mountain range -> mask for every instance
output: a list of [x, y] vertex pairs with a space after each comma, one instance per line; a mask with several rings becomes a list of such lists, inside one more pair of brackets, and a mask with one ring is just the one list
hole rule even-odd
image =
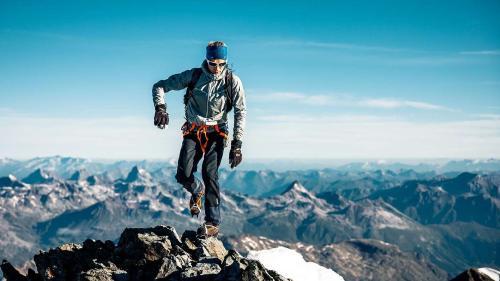
[[[221, 232], [237, 249], [244, 249], [244, 244], [266, 243], [300, 249], [305, 258], [344, 274], [347, 280], [387, 280], [387, 276], [404, 276], [403, 271], [409, 271], [423, 280], [441, 280], [448, 279], [471, 267], [499, 267], [500, 258], [496, 249], [500, 249], [499, 210], [499, 172], [455, 173], [418, 172], [411, 170], [340, 171], [333, 169], [277, 172], [273, 171], [221, 171], [222, 198], [222, 219]], [[169, 224], [182, 231], [195, 228], [202, 221], [189, 216], [188, 206], [189, 196], [174, 180], [175, 167], [146, 162], [144, 166], [132, 165], [127, 172], [120, 171], [130, 163], [121, 162], [118, 169], [89, 168], [83, 161], [57, 158], [49, 163], [84, 163], [66, 168], [46, 170], [40, 165], [29, 165], [34, 170], [21, 176], [10, 174], [0, 177], [0, 255], [18, 266], [26, 262], [40, 249], [46, 249], [65, 243], [82, 241], [88, 238], [116, 240], [125, 227], [146, 227], [159, 224]], [[383, 263], [386, 275], [375, 265]], [[375, 273], [371, 279], [365, 279], [369, 271]]]

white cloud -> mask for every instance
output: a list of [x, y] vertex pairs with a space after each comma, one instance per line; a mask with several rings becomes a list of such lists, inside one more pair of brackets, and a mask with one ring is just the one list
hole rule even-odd
[[423, 110], [437, 110], [454, 111], [454, 110], [443, 106], [419, 101], [407, 100], [402, 100], [386, 98], [354, 98], [344, 94], [336, 95], [322, 95], [312, 94], [310, 95], [302, 93], [290, 92], [270, 92], [272, 93], [251, 95], [250, 99], [253, 99], [257, 101], [271, 101], [284, 103], [289, 102], [298, 103], [315, 106], [325, 106], [348, 107], [363, 107], [387, 109], [408, 108]]
[[[494, 116], [471, 116], [471, 120], [447, 122], [414, 122], [401, 120], [397, 117], [385, 117], [364, 115], [321, 116], [301, 115], [268, 115], [253, 118], [247, 125], [243, 148], [245, 157], [252, 158], [329, 159], [375, 158], [379, 159], [400, 158], [500, 158], [500, 120]], [[177, 158], [181, 143], [180, 126], [181, 120], [175, 120], [167, 130], [160, 130], [154, 127], [151, 120], [131, 117], [99, 119], [95, 118], [81, 119], [14, 117], [0, 117], [0, 157], [19, 158], [52, 155], [66, 155], [89, 158], [126, 159]]]
[[307, 95], [302, 93], [290, 92], [273, 92], [264, 94], [256, 95], [251, 95], [250, 99], [263, 102], [271, 101], [290, 102], [300, 103], [309, 105], [320, 106], [332, 105], [335, 100], [333, 97], [326, 95]]
[[11, 108], [4, 107], [0, 107], [0, 116], [4, 116], [8, 115], [11, 116], [16, 114], [15, 110], [14, 110]]
[[477, 61], [470, 58], [463, 57], [452, 54], [451, 55], [435, 54], [436, 55], [420, 56], [412, 56], [393, 58], [387, 58], [380, 62], [387, 64], [393, 65], [410, 66], [441, 66], [446, 65], [467, 64], [474, 63]]
[[[383, 52], [391, 53], [398, 52], [425, 53], [425, 51], [423, 51], [405, 48], [398, 48], [385, 46], [381, 46], [358, 44], [352, 43], [338, 42], [312, 41], [291, 39], [277, 40], [267, 39], [263, 39], [258, 41], [258, 45], [284, 46], [295, 46], [312, 47], [328, 49], [340, 49], [360, 51]], [[251, 41], [255, 42], [255, 39], [251, 39]]]
[[383, 99], [366, 99], [359, 101], [359, 105], [368, 107], [392, 109], [397, 108], [410, 108], [426, 110], [452, 110], [445, 107], [438, 105], [423, 102], [407, 100]]
[[166, 130], [159, 130], [152, 124], [152, 120], [132, 117], [75, 119], [69, 118], [45, 118], [10, 116], [0, 117], [0, 130], [2, 134], [0, 141], [0, 157], [23, 158], [28, 158], [36, 156], [57, 155], [68, 155], [80, 157], [94, 158], [123, 159], [166, 158], [177, 155], [181, 143], [180, 122], [175, 122]]
[[394, 118], [382, 118], [375, 116], [351, 116], [347, 115], [335, 117], [319, 116], [277, 115], [279, 116], [264, 116], [258, 119], [260, 122], [248, 124], [248, 133], [245, 141], [248, 154], [258, 158], [307, 158], [311, 159], [340, 158], [439, 158], [488, 158], [500, 156], [500, 120], [471, 120], [447, 122], [413, 122], [401, 120]]
[[477, 114], [473, 116], [483, 119], [487, 119], [500, 120], [500, 114]]
[[462, 55], [471, 55], [488, 56], [499, 56], [500, 54], [500, 50], [479, 50], [477, 51], [463, 51], [459, 53]]
[[[341, 56], [342, 60], [389, 65], [412, 66], [438, 66], [476, 63], [478, 60], [463, 55], [490, 55], [500, 55], [500, 50], [488, 50], [474, 51], [452, 52], [434, 51], [421, 49], [401, 48], [390, 46], [380, 46], [351, 43], [303, 40], [293, 39], [277, 39], [262, 38], [256, 41], [254, 38], [250, 39], [246, 38], [247, 41], [263, 46], [295, 47], [323, 49], [332, 54], [336, 54], [342, 51]], [[334, 55], [329, 58], [335, 58]]]

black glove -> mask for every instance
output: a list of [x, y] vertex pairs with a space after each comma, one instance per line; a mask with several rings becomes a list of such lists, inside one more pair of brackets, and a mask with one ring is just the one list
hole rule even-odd
[[229, 163], [231, 168], [233, 168], [237, 166], [241, 163], [242, 159], [242, 154], [241, 150], [242, 142], [239, 140], [232, 140], [231, 143], [231, 147], [229, 157]]
[[169, 116], [167, 112], [166, 111], [166, 105], [164, 104], [160, 104], [155, 107], [154, 125], [161, 129], [164, 129], [167, 124], [168, 126], [169, 122]]

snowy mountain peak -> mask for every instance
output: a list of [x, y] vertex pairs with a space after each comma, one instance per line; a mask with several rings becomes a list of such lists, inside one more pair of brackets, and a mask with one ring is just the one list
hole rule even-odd
[[54, 179], [54, 178], [50, 176], [48, 172], [39, 168], [40, 169], [37, 169], [25, 178], [22, 181], [26, 183], [33, 184], [39, 184], [52, 182]]
[[299, 181], [295, 180], [290, 186], [290, 187], [283, 192], [282, 191], [282, 195], [291, 194], [309, 194], [309, 192]]
[[94, 175], [87, 177], [86, 181], [91, 185], [95, 185], [100, 183], [100, 180]]
[[0, 187], [8, 186], [13, 187], [20, 187], [24, 186], [24, 184], [17, 180], [17, 179], [14, 175], [10, 174], [6, 177], [0, 177]]
[[287, 190], [279, 195], [270, 198], [270, 200], [279, 206], [284, 207], [284, 210], [288, 210], [288, 206], [294, 206], [292, 213], [301, 210], [303, 216], [304, 215], [314, 213], [320, 215], [326, 215], [329, 209], [332, 209], [325, 200], [317, 197], [310, 191], [305, 188], [302, 184], [297, 181], [294, 181]]
[[80, 169], [80, 170], [75, 171], [69, 179], [70, 180], [77, 181], [81, 181], [90, 176], [88, 172], [84, 169]]
[[146, 170], [138, 168], [138, 166], [134, 166], [129, 173], [126, 179], [127, 182], [144, 181], [150, 181], [152, 177], [151, 176]]

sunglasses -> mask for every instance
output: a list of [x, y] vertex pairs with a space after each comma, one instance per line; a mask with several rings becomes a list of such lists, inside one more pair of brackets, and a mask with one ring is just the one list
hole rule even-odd
[[215, 67], [217, 66], [224, 67], [226, 64], [226, 62], [223, 62], [218, 64], [214, 62], [212, 62], [208, 60], [207, 61], [208, 65]]

